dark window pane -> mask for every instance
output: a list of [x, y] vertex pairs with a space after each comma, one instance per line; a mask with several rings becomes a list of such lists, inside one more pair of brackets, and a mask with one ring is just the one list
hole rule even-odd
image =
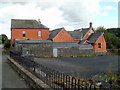
[[98, 43], [98, 48], [102, 48], [102, 44], [100, 43]]
[[26, 34], [23, 34], [23, 37], [26, 37]]
[[22, 36], [25, 37], [26, 37], [26, 31], [22, 31]]

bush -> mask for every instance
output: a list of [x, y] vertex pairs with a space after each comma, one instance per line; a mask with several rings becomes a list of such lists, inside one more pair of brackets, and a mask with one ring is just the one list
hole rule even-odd
[[11, 40], [6, 39], [8, 40], [5, 40], [4, 44], [4, 48], [10, 48], [10, 44], [11, 46], [10, 41]]
[[0, 36], [0, 40], [2, 40], [3, 45], [8, 38], [5, 34], [1, 34]]

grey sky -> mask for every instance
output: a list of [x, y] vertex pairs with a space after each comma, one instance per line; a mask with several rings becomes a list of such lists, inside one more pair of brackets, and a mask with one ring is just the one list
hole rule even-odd
[[[93, 27], [95, 28], [102, 24], [109, 26], [111, 25], [103, 24], [106, 22], [99, 22], [100, 20], [95, 19], [94, 21], [93, 19], [98, 17], [99, 16], [104, 16], [106, 17], [110, 14], [104, 10], [102, 12], [100, 2], [102, 1], [103, 3], [103, 0], [58, 0], [60, 1], [56, 0], [0, 0], [0, 26], [3, 26], [1, 27], [0, 28], [0, 34], [3, 33], [7, 35], [10, 39], [10, 33], [11, 35], [10, 29], [11, 23], [11, 19], [40, 19], [43, 24], [50, 28], [50, 30], [52, 30], [61, 27], [65, 27], [65, 29], [69, 31], [79, 28], [89, 27], [89, 22], [92, 22], [93, 20]], [[116, 2], [119, 0], [107, 0], [112, 2]], [[110, 10], [110, 8], [112, 9], [114, 7], [108, 7]], [[97, 23], [98, 22], [100, 23]]]

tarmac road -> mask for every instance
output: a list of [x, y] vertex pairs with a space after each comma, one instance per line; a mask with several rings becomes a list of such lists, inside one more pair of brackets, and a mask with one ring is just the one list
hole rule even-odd
[[8, 55], [2, 55], [2, 88], [14, 88], [15, 90], [20, 89], [22, 90], [24, 87], [25, 90], [29, 88], [28, 87], [25, 82], [21, 79], [13, 69], [8, 65], [7, 60]]
[[117, 72], [118, 70], [118, 57], [120, 57], [116, 55], [114, 56], [103, 56], [91, 57], [87, 57], [71, 58], [35, 58], [34, 60], [39, 63], [47, 67], [55, 70], [61, 72], [63, 72], [70, 75], [80, 78], [91, 78], [93, 75], [100, 74], [107, 72]]

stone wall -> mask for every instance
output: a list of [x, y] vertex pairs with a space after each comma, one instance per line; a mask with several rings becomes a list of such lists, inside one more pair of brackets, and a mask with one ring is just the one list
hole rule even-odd
[[[40, 43], [16, 43], [16, 46], [15, 47], [17, 51], [22, 51], [24, 55], [26, 51], [31, 51], [30, 52], [31, 53], [35, 56], [42, 57], [52, 57], [53, 55], [53, 48], [52, 43], [44, 42]], [[29, 52], [28, 52], [28, 53], [29, 53]]]
[[32, 50], [32, 52], [34, 55], [35, 56], [44, 56], [42, 57], [52, 56], [53, 54], [52, 49], [53, 51], [52, 46], [52, 44], [43, 43], [41, 44], [28, 44], [30, 45], [24, 44], [24, 47], [26, 47], [30, 50]]
[[59, 48], [58, 51], [58, 56], [61, 57], [61, 56], [66, 57], [71, 57], [74, 56], [72, 57], [81, 56], [93, 56], [95, 54], [93, 49], [86, 49], [72, 48]]
[[98, 56], [106, 55], [108, 53], [106, 52], [96, 52], [95, 55]]
[[16, 42], [15, 47], [16, 51], [22, 51], [22, 53], [23, 55], [28, 54], [26, 55], [31, 54], [37, 57], [51, 57], [55, 56], [52, 54], [54, 54], [53, 52], [53, 48], [56, 48], [57, 50], [57, 56], [60, 57], [69, 57], [84, 56], [91, 56], [95, 55], [94, 50], [95, 49], [81, 49], [78, 47], [61, 47], [63, 48], [58, 47], [54, 47], [52, 42], [47, 42], [33, 43], [18, 42]]

